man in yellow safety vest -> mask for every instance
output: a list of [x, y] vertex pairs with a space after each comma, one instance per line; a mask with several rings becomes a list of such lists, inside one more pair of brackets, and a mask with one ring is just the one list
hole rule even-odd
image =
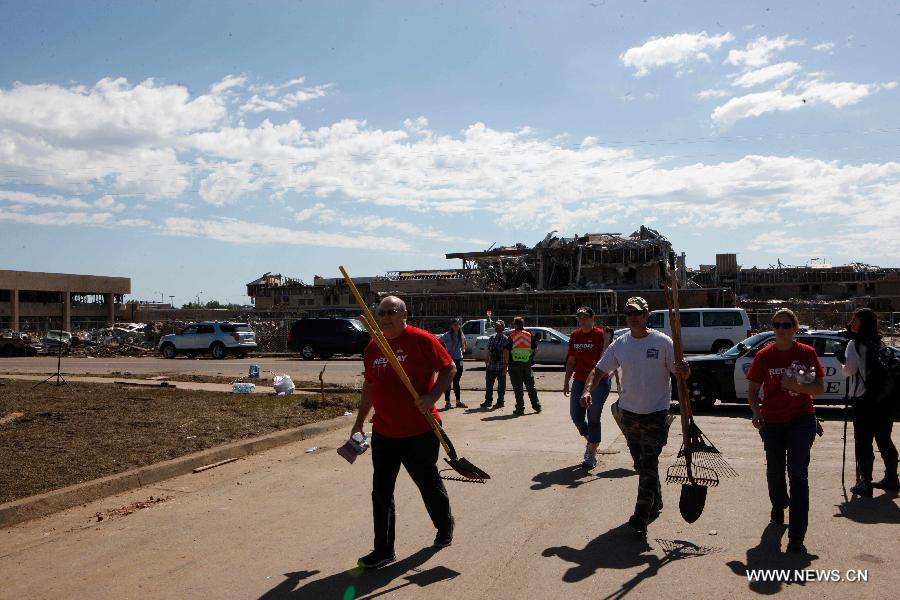
[[537, 341], [531, 333], [524, 329], [524, 318], [518, 315], [513, 321], [515, 329], [509, 336], [508, 353], [508, 370], [514, 393], [516, 405], [513, 414], [518, 415], [524, 415], [524, 401], [523, 384], [527, 390], [532, 407], [535, 413], [541, 413], [541, 407], [537, 395], [532, 368], [537, 348]]

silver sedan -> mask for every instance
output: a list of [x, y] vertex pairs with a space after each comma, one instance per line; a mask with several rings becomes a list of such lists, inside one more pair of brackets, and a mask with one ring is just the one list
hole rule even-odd
[[[535, 338], [538, 342], [535, 362], [541, 364], [565, 364], [567, 359], [569, 336], [553, 328], [547, 327], [525, 327]], [[487, 359], [487, 347], [490, 336], [479, 336], [475, 342], [472, 352], [472, 359], [483, 361]], [[508, 329], [503, 332], [508, 335], [514, 330]]]

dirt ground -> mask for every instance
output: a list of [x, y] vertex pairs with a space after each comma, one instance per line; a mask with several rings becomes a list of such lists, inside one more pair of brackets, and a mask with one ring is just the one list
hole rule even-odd
[[44, 385], [34, 388], [34, 382], [0, 379], [0, 503], [170, 459], [226, 443], [335, 417], [358, 407], [358, 395], [351, 393], [327, 393], [324, 402], [317, 396], [294, 396], [254, 395], [193, 391], [169, 388], [135, 388], [108, 384], [76, 383], [59, 387]]

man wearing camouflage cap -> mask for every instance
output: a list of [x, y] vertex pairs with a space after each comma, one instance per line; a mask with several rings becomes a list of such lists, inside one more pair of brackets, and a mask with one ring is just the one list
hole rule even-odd
[[637, 533], [645, 534], [649, 524], [658, 518], [663, 506], [658, 463], [659, 456], [667, 440], [670, 421], [668, 412], [671, 400], [670, 374], [675, 373], [686, 380], [691, 372], [686, 362], [676, 364], [673, 343], [669, 336], [647, 327], [650, 312], [648, 302], [640, 296], [627, 299], [624, 311], [629, 331], [618, 338], [607, 349], [586, 381], [582, 400], [588, 407], [592, 400], [590, 392], [595, 383], [621, 367], [622, 373], [621, 386], [617, 403], [620, 423], [639, 477], [638, 493], [634, 513], [627, 522]]

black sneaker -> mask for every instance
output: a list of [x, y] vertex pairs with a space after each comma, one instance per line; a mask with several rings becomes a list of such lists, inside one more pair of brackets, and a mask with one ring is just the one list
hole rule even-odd
[[539, 404], [538, 406], [534, 406], [532, 407], [535, 413], [540, 414], [541, 412], [541, 407]]
[[450, 531], [438, 531], [435, 538], [433, 543], [434, 547], [442, 548], [450, 546], [452, 544], [453, 536], [452, 530]]
[[396, 554], [392, 551], [387, 552], [375, 550], [369, 554], [359, 559], [357, 564], [360, 567], [371, 570], [376, 570], [396, 561]]
[[479, 406], [479, 408], [484, 409], [490, 409], [491, 407], [491, 402], [487, 401], [482, 403]]
[[804, 544], [802, 540], [789, 540], [786, 549], [787, 553], [803, 554], [807, 554], [807, 549]]
[[525, 414], [524, 412], [524, 408], [522, 409], [517, 408], [517, 409], [514, 410], [512, 414], [519, 416], [521, 416]]
[[465, 409], [469, 407], [464, 403], [460, 401], [456, 401], [456, 407], [459, 408], [463, 408]]
[[499, 402], [495, 404], [494, 403], [492, 410], [496, 410], [500, 409], [504, 407], [504, 402]]
[[636, 515], [632, 515], [629, 519], [627, 524], [638, 534], [647, 534], [647, 524]]
[[785, 521], [784, 514], [784, 509], [775, 507], [772, 507], [770, 514], [770, 523], [775, 525], [779, 525], [783, 526]]
[[451, 410], [453, 408], [452, 404], [448, 403], [447, 402], [443, 408], [443, 411]]
[[866, 480], [861, 480], [850, 489], [851, 493], [862, 497], [873, 497], [873, 486], [871, 482]]

